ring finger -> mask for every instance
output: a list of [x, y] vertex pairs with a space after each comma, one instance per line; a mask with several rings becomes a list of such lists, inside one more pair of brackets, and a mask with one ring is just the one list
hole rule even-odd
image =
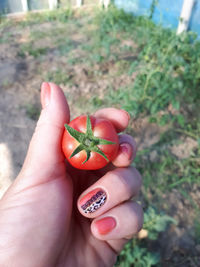
[[102, 240], [114, 240], [119, 239], [117, 240], [123, 239], [128, 237], [129, 238], [133, 237], [141, 228], [143, 223], [143, 214], [141, 206], [135, 202], [132, 201], [128, 201], [112, 209], [101, 216], [97, 218], [94, 219], [91, 225], [91, 230], [94, 236], [99, 239]]

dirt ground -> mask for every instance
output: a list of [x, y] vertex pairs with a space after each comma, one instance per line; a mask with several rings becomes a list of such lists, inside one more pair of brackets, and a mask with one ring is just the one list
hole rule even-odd
[[[22, 166], [25, 157], [29, 142], [33, 133], [40, 110], [40, 86], [46, 76], [46, 71], [51, 72], [58, 68], [64, 69], [71, 81], [72, 85], [60, 84], [67, 96], [69, 96], [69, 103], [72, 108], [73, 117], [81, 113], [87, 100], [96, 92], [103, 95], [108, 85], [112, 80], [112, 75], [107, 75], [114, 71], [114, 65], [101, 66], [102, 74], [101, 78], [96, 80], [92, 79], [84, 63], [72, 65], [67, 64], [66, 56], [58, 55], [58, 51], [56, 46], [48, 36], [41, 41], [37, 41], [37, 47], [48, 46], [48, 52], [40, 57], [35, 57], [28, 54], [23, 57], [19, 56], [19, 51], [22, 45], [26, 43], [30, 33], [29, 27], [23, 28], [8, 27], [0, 30], [0, 36], [9, 31], [9, 35], [7, 41], [0, 43], [0, 197], [18, 174]], [[191, 204], [188, 199], [184, 199], [180, 193], [174, 189], [170, 194], [162, 196], [171, 207], [172, 215], [178, 220], [178, 226], [173, 225], [161, 236], [159, 245], [162, 252], [162, 256], [166, 263], [163, 266], [200, 266], [200, 259], [198, 265], [194, 262], [193, 257], [198, 260], [196, 255], [200, 254], [200, 244], [196, 244], [194, 240], [194, 232], [191, 228], [193, 217], [190, 212]], [[136, 139], [139, 149], [147, 148], [158, 141], [162, 132], [167, 129], [154, 124], [149, 123], [147, 119], [139, 119], [134, 121], [133, 125]], [[184, 143], [170, 149], [178, 158], [187, 157], [197, 145], [193, 139], [188, 137]], [[70, 39], [73, 40], [73, 46], [76, 47], [74, 54], [81, 56], [78, 46], [88, 39], [83, 35], [71, 31]], [[132, 77], [121, 76], [115, 79], [115, 86], [118, 87], [128, 82], [127, 79], [132, 79], [134, 82], [134, 73]], [[192, 197], [196, 202], [200, 203], [199, 188], [194, 186], [192, 193]], [[52, 23], [46, 22], [39, 26], [43, 31], [52, 30]], [[152, 152], [150, 160], [154, 161], [157, 157], [156, 152]], [[31, 30], [37, 30], [38, 25], [32, 25]], [[190, 256], [190, 261], [185, 257], [188, 253]], [[167, 262], [173, 258], [171, 265]]]

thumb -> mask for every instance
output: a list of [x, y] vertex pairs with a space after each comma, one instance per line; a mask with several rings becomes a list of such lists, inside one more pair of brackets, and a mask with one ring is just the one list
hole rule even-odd
[[61, 147], [61, 142], [64, 129], [64, 124], [69, 122], [70, 114], [68, 105], [64, 94], [60, 87], [59, 88], [56, 84], [44, 82], [41, 87], [41, 99], [42, 109], [41, 114], [31, 141], [29, 147], [27, 155], [24, 164], [20, 173], [16, 180], [20, 180], [23, 184], [23, 188], [27, 186], [32, 186], [46, 182], [54, 177], [58, 177], [60, 175], [55, 171], [59, 172], [61, 163], [62, 163], [64, 169], [64, 158]]

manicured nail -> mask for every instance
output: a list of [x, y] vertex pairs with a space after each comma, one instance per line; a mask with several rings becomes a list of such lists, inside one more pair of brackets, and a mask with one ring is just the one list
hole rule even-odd
[[129, 160], [131, 160], [133, 156], [133, 149], [131, 145], [127, 143], [122, 143], [121, 145], [120, 143], [119, 151], [127, 156]]
[[116, 220], [112, 217], [107, 217], [100, 219], [95, 222], [95, 226], [97, 227], [99, 234], [104, 235], [105, 235], [112, 231], [116, 226]]
[[50, 102], [51, 91], [51, 87], [50, 86], [47, 82], [43, 82], [41, 86], [41, 100], [42, 108], [44, 108], [48, 106]]
[[101, 206], [105, 204], [107, 197], [106, 192], [101, 189], [94, 189], [83, 197], [81, 199], [79, 202], [81, 206], [81, 208], [84, 212], [85, 213], [92, 213], [99, 209]]

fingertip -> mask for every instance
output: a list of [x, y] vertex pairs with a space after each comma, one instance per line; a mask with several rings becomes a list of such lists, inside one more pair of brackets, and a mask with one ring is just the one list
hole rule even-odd
[[101, 109], [95, 112], [94, 116], [97, 117], [106, 119], [110, 121], [112, 121], [111, 122], [115, 128], [117, 132], [120, 132], [126, 129], [129, 123], [130, 117], [130, 116], [125, 110], [121, 110], [116, 108], [103, 108], [105, 109]]
[[126, 167], [130, 166], [136, 155], [137, 149], [137, 145], [135, 141], [132, 136], [126, 134], [123, 134], [119, 135], [119, 148], [118, 153], [114, 160], [112, 162], [114, 166], [119, 167]]
[[122, 109], [119, 111], [122, 111], [125, 115], [126, 113], [126, 115], [129, 121], [131, 117], [130, 115], [126, 110]]
[[125, 156], [128, 161], [131, 161], [133, 157], [133, 152], [134, 150], [132, 145], [128, 143], [122, 143], [121, 145], [120, 143], [119, 149], [119, 153]]
[[91, 231], [94, 237], [100, 240], [116, 240], [123, 239], [127, 237], [131, 238], [141, 230], [143, 223], [143, 211], [141, 206], [137, 203], [133, 201], [128, 201], [114, 207], [107, 212], [100, 216], [94, 219], [91, 224]]
[[117, 224], [117, 219], [112, 216], [107, 216], [100, 219], [96, 219], [92, 222], [91, 226], [91, 230], [93, 234], [96, 238], [100, 238], [101, 240], [101, 236], [104, 236], [108, 234], [115, 228], [116, 228]]
[[63, 91], [59, 86], [54, 83], [50, 82], [43, 82], [41, 86], [41, 102], [43, 109], [47, 107], [47, 112], [49, 116], [51, 121], [55, 121], [63, 124], [64, 126], [64, 123], [68, 123], [70, 119], [70, 112], [68, 103]]

